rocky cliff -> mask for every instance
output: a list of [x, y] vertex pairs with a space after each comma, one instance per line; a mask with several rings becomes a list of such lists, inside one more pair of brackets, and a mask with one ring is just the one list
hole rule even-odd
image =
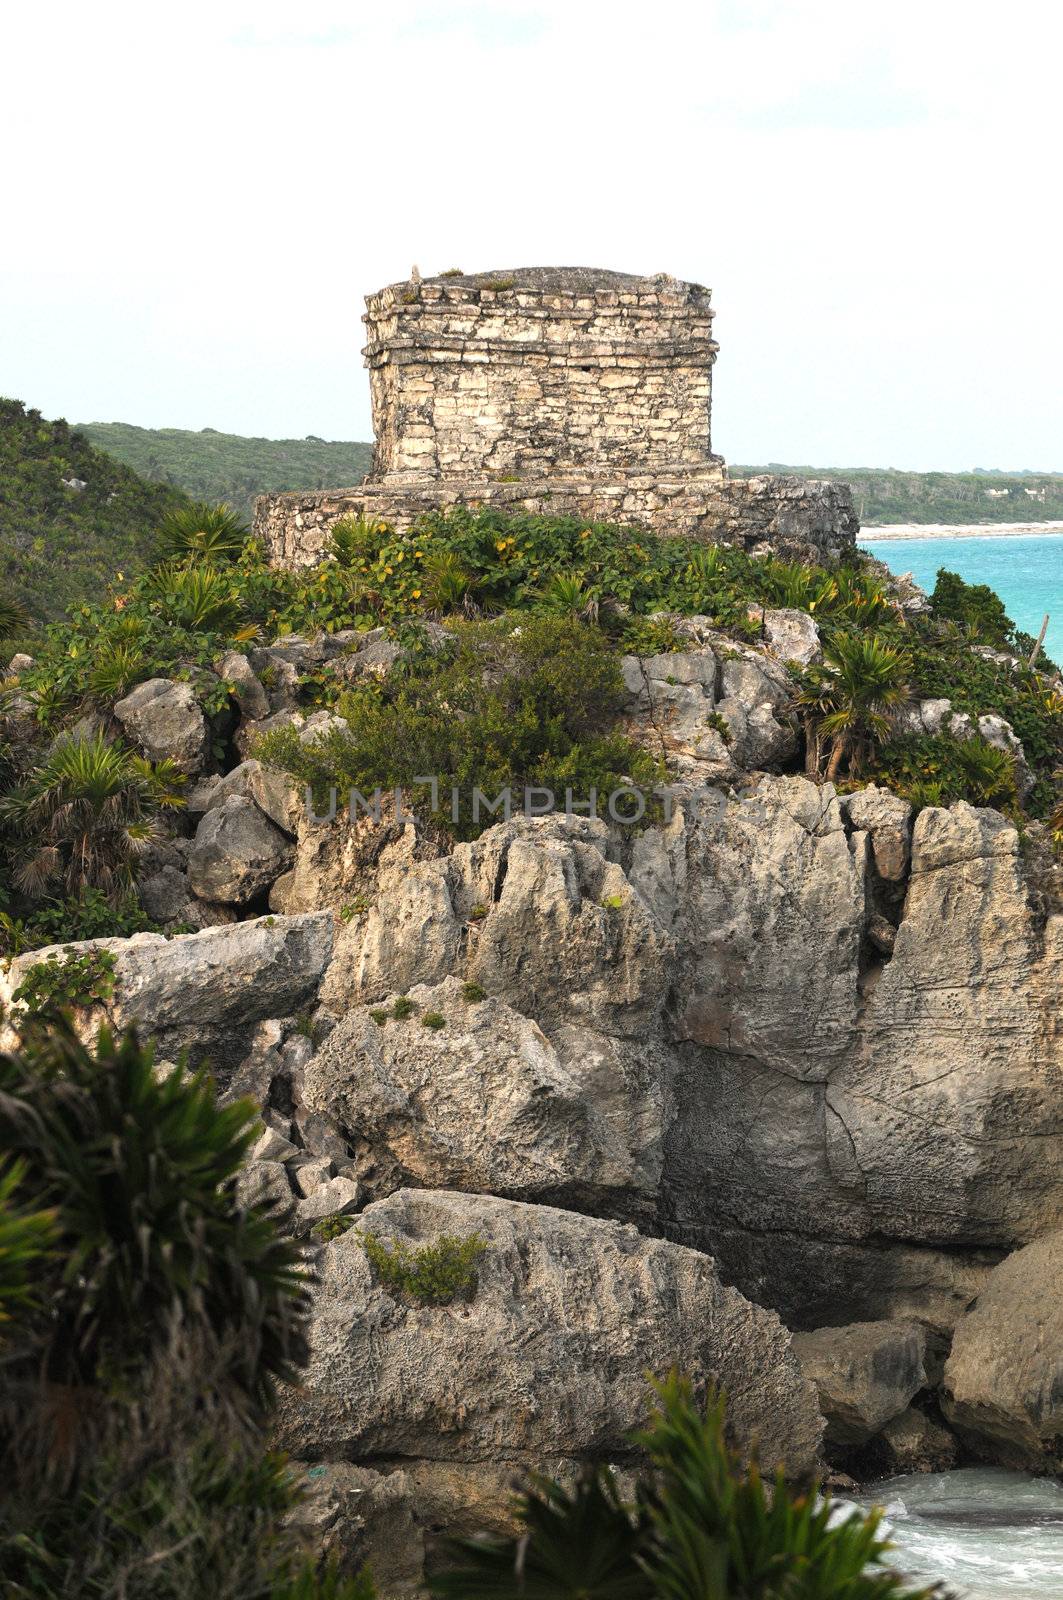
[[[837, 789], [794, 772], [793, 663], [816, 658], [819, 636], [807, 612], [768, 612], [758, 645], [726, 639], [704, 618], [682, 618], [681, 649], [624, 660], [625, 727], [673, 768], [670, 812], [637, 829], [581, 815], [515, 816], [458, 845], [411, 818], [311, 820], [288, 779], [251, 756], [224, 775], [210, 772], [201, 714], [177, 684], [145, 684], [114, 709], [145, 750], [179, 756], [192, 776], [194, 834], [155, 847], [140, 892], [162, 918], [201, 931], [102, 941], [114, 964], [113, 1020], [136, 1023], [166, 1057], [211, 1058], [224, 1095], [252, 1094], [264, 1121], [246, 1188], [283, 1196], [318, 1265], [311, 1362], [305, 1386], [284, 1396], [279, 1440], [314, 1468], [317, 1534], [345, 1549], [371, 1550], [392, 1593], [416, 1593], [420, 1543], [440, 1529], [503, 1524], [512, 1474], [529, 1466], [569, 1474], [591, 1459], [626, 1464], [645, 1402], [644, 1373], [674, 1366], [727, 1387], [734, 1437], [798, 1477], [827, 1459], [848, 1466], [942, 1464], [957, 1450], [1046, 1469], [1060, 1463], [1063, 1345], [1052, 1297], [1063, 1216], [1063, 1059], [1057, 1017], [1063, 938], [1037, 837], [991, 808], [912, 806], [883, 787]], [[291, 638], [245, 662], [238, 749], [279, 718], [308, 742], [327, 737], [337, 718], [297, 711], [284, 667], [380, 672], [401, 652], [378, 637], [349, 635], [342, 644]], [[481, 1250], [468, 1294], [425, 1304], [380, 1277], [365, 1239], [410, 1253], [441, 1238], [476, 1239]], [[17, 957], [2, 980], [6, 1001], [46, 951]]]

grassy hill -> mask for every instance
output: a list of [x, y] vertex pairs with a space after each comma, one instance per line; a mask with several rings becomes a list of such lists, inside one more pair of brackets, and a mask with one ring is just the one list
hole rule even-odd
[[1063, 520], [1063, 474], [1025, 472], [1014, 474], [978, 470], [967, 473], [919, 473], [885, 469], [833, 469], [772, 463], [762, 466], [731, 466], [734, 477], [770, 472], [850, 482], [862, 524], [1004, 522]]
[[0, 593], [23, 602], [36, 622], [60, 619], [67, 606], [88, 597], [99, 598], [118, 570], [130, 575], [148, 563], [154, 550], [153, 530], [166, 510], [186, 498], [170, 485], [146, 482], [127, 466], [100, 451], [64, 420], [48, 421], [18, 401], [0, 397]]
[[370, 467], [372, 444], [344, 441], [331, 442], [312, 436], [299, 440], [274, 440], [229, 434], [214, 430], [148, 429], [122, 423], [89, 423], [81, 428], [91, 442], [134, 469], [141, 477], [153, 482], [172, 484], [194, 498], [210, 502], [226, 501], [250, 521], [254, 498], [261, 493], [291, 489], [342, 488], [358, 484]]

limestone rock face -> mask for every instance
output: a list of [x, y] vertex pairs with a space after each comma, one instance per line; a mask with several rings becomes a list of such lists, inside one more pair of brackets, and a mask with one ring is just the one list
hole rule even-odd
[[648, 1404], [645, 1374], [678, 1367], [698, 1382], [710, 1376], [727, 1387], [733, 1436], [747, 1449], [757, 1437], [766, 1469], [785, 1459], [789, 1471], [800, 1475], [815, 1463], [822, 1426], [813, 1385], [803, 1377], [780, 1320], [722, 1285], [709, 1257], [638, 1233], [634, 1228], [540, 1206], [459, 1193], [405, 1190], [367, 1208], [362, 1227], [415, 1248], [446, 1234], [467, 1237], [476, 1231], [485, 1244], [474, 1294], [447, 1307], [405, 1303], [375, 1278], [363, 1246], [352, 1230], [323, 1248], [311, 1333], [312, 1353], [304, 1383], [280, 1398], [278, 1443], [305, 1458], [333, 1457], [367, 1463], [380, 1455], [469, 1465], [487, 1461], [522, 1467], [558, 1458], [607, 1460], [628, 1449], [628, 1433], [645, 1418]]
[[234, 794], [206, 812], [197, 830], [188, 862], [189, 880], [196, 894], [204, 899], [229, 904], [244, 905], [266, 890], [289, 866], [292, 852], [289, 839], [245, 796]]
[[186, 774], [195, 775], [203, 769], [209, 754], [208, 730], [205, 718], [190, 684], [156, 677], [140, 684], [114, 707], [114, 714], [126, 732], [152, 760], [170, 759]]
[[376, 1592], [385, 1600], [403, 1600], [424, 1595], [424, 1537], [414, 1517], [413, 1488], [409, 1474], [403, 1470], [375, 1471], [343, 1462], [313, 1464], [291, 1463], [303, 1496], [288, 1518], [290, 1526], [305, 1540], [312, 1555], [332, 1558], [343, 1575], [352, 1578], [364, 1565], [370, 1567]]
[[810, 613], [792, 608], [767, 609], [762, 614], [759, 608], [751, 608], [750, 614], [754, 621], [761, 622], [764, 638], [775, 657], [782, 662], [793, 662], [800, 666], [806, 666], [820, 659], [822, 655], [818, 628]]
[[755, 789], [688, 818], [641, 885], [663, 916], [673, 909], [677, 947], [672, 1028], [681, 1064], [675, 1087], [676, 1116], [666, 1137], [664, 1207], [678, 1236], [716, 1254], [743, 1292], [774, 1305], [798, 1327], [912, 1314], [951, 1327], [1001, 1253], [1059, 1224], [1063, 1214], [1063, 1075], [1053, 1016], [1063, 957], [1063, 918], [1034, 915], [1015, 829], [1000, 815], [966, 806], [923, 810], [914, 826], [911, 871], [891, 955], [873, 938], [867, 841], [878, 833], [879, 802], [846, 797], [847, 819], [832, 792], [797, 778], [762, 778]]
[[974, 1452], [1004, 1464], [1047, 1473], [1063, 1472], [1063, 1229], [1050, 1233], [1009, 1256], [991, 1274], [975, 1305], [958, 1324], [944, 1375], [946, 1416]]
[[8, 973], [0, 973], [0, 1000], [7, 1002], [31, 964], [68, 950], [77, 953], [96, 948], [110, 951], [116, 964], [114, 994], [107, 1011], [117, 1027], [135, 1024], [143, 1037], [155, 1040], [159, 1055], [174, 1059], [187, 1046], [194, 1062], [209, 1057], [221, 1066], [245, 1053], [248, 1033], [263, 1018], [288, 1015], [313, 1003], [332, 948], [332, 917], [325, 913], [291, 918], [264, 918], [168, 939], [160, 934], [138, 934], [126, 939], [105, 939], [52, 947], [13, 959]]
[[[590, 1041], [583, 1030], [564, 1028], [553, 1044], [535, 1023], [495, 997], [466, 999], [464, 984], [453, 976], [434, 986], [418, 986], [409, 992], [416, 1011], [403, 1021], [375, 1008], [358, 1008], [344, 1015], [306, 1068], [301, 1096], [307, 1109], [329, 1117], [353, 1152], [361, 1181], [375, 1197], [409, 1184], [551, 1200], [583, 1210], [638, 1210], [652, 1211], [659, 1177], [664, 1095], [655, 1061]], [[425, 1016], [444, 1019], [439, 1028], [424, 1026]]]
[[792, 1336], [794, 1347], [806, 1375], [815, 1382], [826, 1423], [826, 1443], [837, 1446], [858, 1446], [880, 1431], [887, 1422], [900, 1415], [927, 1381], [924, 1367], [925, 1335], [922, 1329], [911, 1323], [880, 1321], [835, 1328], [826, 1327]]

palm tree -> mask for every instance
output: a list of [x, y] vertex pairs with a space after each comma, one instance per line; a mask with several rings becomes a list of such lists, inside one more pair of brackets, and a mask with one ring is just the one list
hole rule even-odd
[[22, 848], [13, 876], [18, 887], [34, 897], [60, 879], [68, 893], [77, 894], [92, 886], [111, 896], [123, 893], [132, 885], [134, 860], [157, 831], [159, 813], [184, 804], [179, 789], [184, 780], [173, 762], [165, 760], [153, 765], [117, 742], [110, 743], [101, 734], [61, 740], [19, 786], [0, 801], [0, 821], [7, 821]]
[[810, 669], [799, 702], [808, 710], [810, 752], [815, 751], [815, 771], [819, 767], [820, 741], [830, 739], [830, 753], [826, 773], [827, 781], [835, 781], [845, 760], [853, 772], [858, 771], [868, 744], [885, 741], [891, 731], [895, 713], [912, 698], [908, 680], [912, 662], [905, 651], [870, 634], [838, 631], [824, 643], [824, 665]]
[[176, 507], [166, 514], [159, 526], [160, 547], [164, 558], [182, 561], [199, 558], [214, 563], [233, 561], [239, 557], [249, 536], [249, 528], [227, 504], [214, 506], [197, 502], [189, 505]]

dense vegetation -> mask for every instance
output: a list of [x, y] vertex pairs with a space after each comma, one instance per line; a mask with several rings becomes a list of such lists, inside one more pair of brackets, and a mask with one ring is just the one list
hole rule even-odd
[[5, 601], [20, 601], [34, 621], [59, 619], [67, 607], [87, 596], [102, 596], [118, 574], [131, 575], [149, 564], [156, 551], [156, 527], [165, 512], [183, 501], [183, 494], [168, 485], [147, 483], [127, 466], [100, 451], [62, 420], [50, 422], [17, 401], [0, 398], [0, 593]]
[[[216, 671], [221, 656], [283, 633], [381, 628], [400, 646], [390, 670], [348, 682], [336, 667], [307, 672], [299, 687], [305, 707], [334, 706], [348, 723], [308, 747], [283, 729], [269, 736], [260, 753], [322, 794], [405, 786], [424, 773], [458, 789], [462, 802], [441, 824], [458, 837], [472, 837], [492, 822], [491, 803], [501, 788], [541, 787], [582, 800], [630, 785], [651, 791], [665, 775], [648, 753], [617, 726], [622, 654], [656, 654], [683, 647], [676, 618], [703, 614], [738, 644], [757, 641], [763, 606], [796, 606], [818, 620], [826, 659], [796, 677], [792, 713], [803, 734], [805, 771], [846, 784], [880, 777], [921, 805], [963, 798], [1044, 819], [1056, 816], [1056, 776], [1063, 763], [1063, 697], [1043, 658], [1033, 671], [1023, 661], [1033, 642], [1016, 632], [995, 595], [943, 573], [930, 612], [904, 613], [881, 578], [855, 561], [825, 570], [579, 520], [461, 509], [427, 516], [407, 532], [349, 520], [336, 525], [329, 557], [318, 568], [287, 572], [269, 568], [232, 515], [199, 510], [168, 516], [159, 546], [171, 558], [42, 632], [35, 659], [0, 710], [0, 940], [12, 951], [54, 935], [66, 909], [93, 891], [113, 910], [115, 932], [128, 931], [136, 851], [181, 803], [181, 782], [165, 763], [150, 766], [99, 727], [55, 743], [55, 736], [89, 712], [107, 718], [116, 699], [151, 676], [191, 682], [210, 720], [216, 757], [225, 766], [236, 712], [235, 686]], [[910, 700], [948, 697], [954, 716], [995, 713], [1009, 722], [1024, 746], [1033, 788], [1020, 802], [1014, 759], [983, 739], [904, 733], [898, 722]], [[474, 787], [484, 794], [483, 810], [470, 815]], [[96, 906], [91, 929], [106, 931]]]
[[255, 496], [268, 492], [303, 489], [345, 488], [359, 483], [369, 469], [372, 445], [348, 441], [327, 441], [316, 437], [276, 440], [228, 434], [209, 428], [197, 431], [172, 428], [150, 429], [116, 422], [84, 424], [82, 430], [92, 443], [129, 466], [147, 481], [172, 485], [199, 500], [228, 502], [244, 518], [250, 520]]
[[731, 466], [732, 476], [747, 476], [767, 472], [789, 473], [816, 479], [828, 479], [851, 484], [860, 522], [866, 526], [900, 523], [924, 523], [1031, 522], [1063, 520], [1063, 473], [934, 472], [920, 473], [880, 468], [820, 468], [772, 463], [763, 467]]
[[369, 1579], [315, 1570], [284, 1523], [300, 1492], [282, 1459], [267, 1450], [267, 1432], [276, 1385], [297, 1376], [305, 1360], [309, 1275], [299, 1247], [279, 1234], [273, 1205], [242, 1202], [236, 1181], [259, 1124], [249, 1102], [219, 1108], [210, 1079], [175, 1067], [162, 1077], [131, 1034], [115, 1041], [103, 1030], [94, 1049], [83, 1047], [61, 1017], [28, 1022], [19, 1049], [0, 1056], [0, 1253], [0, 1570], [5, 1594], [44, 1600], [150, 1600], [370, 1600]]

